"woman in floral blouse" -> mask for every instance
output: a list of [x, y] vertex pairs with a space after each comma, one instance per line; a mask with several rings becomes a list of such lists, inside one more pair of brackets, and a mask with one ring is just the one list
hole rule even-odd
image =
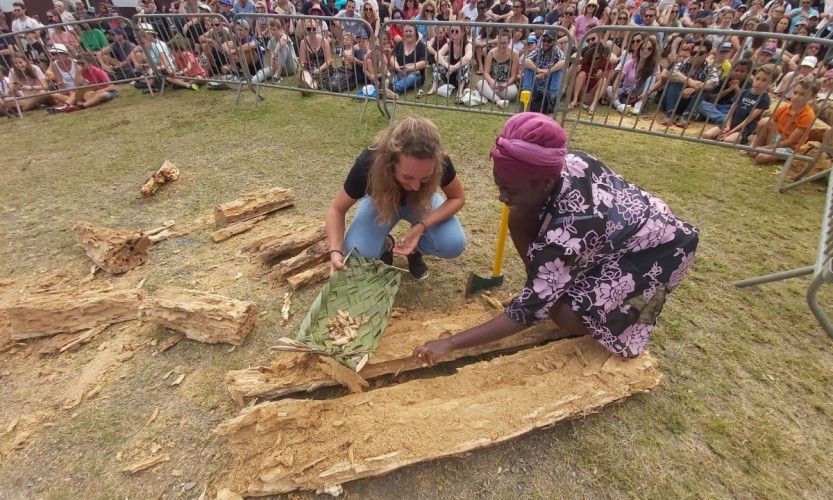
[[566, 134], [556, 122], [541, 113], [521, 113], [508, 120], [491, 151], [494, 177], [500, 193], [500, 200], [510, 206], [510, 230], [514, 244], [526, 266], [528, 278], [523, 289], [502, 314], [483, 324], [444, 339], [431, 341], [416, 348], [414, 355], [431, 364], [452, 351], [495, 341], [521, 331], [541, 320], [550, 318], [571, 335], [591, 335], [612, 353], [625, 357], [637, 357], [645, 348], [667, 295], [678, 286], [693, 259], [698, 241], [698, 232], [694, 227], [675, 217], [664, 202], [623, 179], [600, 161], [586, 153], [566, 150]]

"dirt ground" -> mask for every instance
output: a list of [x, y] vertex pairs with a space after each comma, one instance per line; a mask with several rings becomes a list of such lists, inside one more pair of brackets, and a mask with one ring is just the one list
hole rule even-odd
[[[51, 116], [37, 113], [0, 123], [4, 173], [0, 199], [0, 306], [43, 291], [112, 286], [125, 289], [141, 283], [150, 292], [168, 285], [206, 290], [257, 303], [262, 314], [245, 344], [236, 349], [184, 340], [164, 352], [157, 352], [170, 333], [150, 324], [126, 323], [113, 326], [79, 349], [59, 354], [51, 353], [70, 337], [24, 341], [0, 353], [0, 498], [194, 498], [214, 488], [232, 462], [228, 441], [211, 430], [239, 412], [223, 386], [227, 371], [269, 363], [275, 356], [267, 349], [278, 338], [293, 333], [317, 290], [309, 289], [295, 295], [291, 322], [280, 326], [280, 309], [285, 286], [257, 279], [263, 268], [238, 250], [254, 238], [319, 220], [355, 156], [385, 123], [371, 107], [362, 122], [357, 102], [274, 92], [260, 105], [234, 105], [230, 93], [174, 93], [152, 99], [128, 90], [116, 102], [81, 113]], [[690, 276], [668, 302], [650, 347], [665, 378], [651, 393], [632, 397], [595, 414], [468, 454], [410, 466], [387, 475], [344, 485], [346, 495], [356, 497], [670, 497], [832, 497], [833, 347], [803, 303], [806, 278], [747, 290], [732, 288], [731, 281], [813, 262], [824, 194], [823, 186], [809, 185], [783, 195], [773, 193], [774, 167], [760, 168], [731, 151], [579, 126], [572, 144], [601, 158], [622, 174], [667, 201], [676, 214], [701, 228], [701, 246]], [[430, 317], [447, 315], [464, 304], [462, 293], [468, 273], [489, 271], [499, 210], [486, 155], [501, 122], [500, 118], [418, 110], [436, 120], [466, 188], [467, 204], [460, 216], [469, 237], [467, 252], [456, 262], [429, 261], [431, 279], [404, 285], [395, 305]], [[90, 263], [69, 231], [75, 221], [141, 230], [156, 227], [173, 218], [183, 234], [152, 246], [148, 263], [120, 277], [90, 275]], [[216, 244], [208, 238], [210, 208], [252, 190], [272, 186], [292, 187], [298, 194], [297, 206], [264, 221], [250, 232]], [[181, 178], [146, 201], [138, 196], [139, 186], [167, 158], [182, 170]], [[524, 280], [518, 258], [507, 256], [506, 284], [495, 293], [508, 297]], [[134, 476], [121, 470], [135, 461], [159, 453], [171, 459]], [[331, 390], [312, 398], [342, 394]]]

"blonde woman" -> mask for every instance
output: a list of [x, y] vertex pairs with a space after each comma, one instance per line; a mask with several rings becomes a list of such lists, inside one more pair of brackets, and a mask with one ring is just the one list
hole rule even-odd
[[[421, 6], [419, 15], [413, 18], [414, 21], [418, 21], [422, 20], [427, 21], [432, 21], [436, 20], [437, 6], [433, 0], [426, 0]], [[416, 25], [417, 32], [421, 40], [426, 42], [434, 37], [434, 26], [424, 25], [426, 24], [418, 23]]]
[[374, 4], [370, 2], [366, 2], [362, 7], [361, 18], [369, 24], [373, 30], [374, 37], [379, 35], [379, 33], [381, 24], [378, 12]]
[[[451, 259], [459, 256], [465, 248], [465, 234], [455, 215], [465, 203], [463, 187], [451, 161], [445, 153], [437, 127], [431, 120], [419, 117], [409, 117], [396, 124], [391, 125], [379, 133], [372, 144], [358, 156], [343, 185], [332, 202], [325, 219], [330, 252], [331, 273], [344, 268], [344, 257], [351, 252], [391, 265], [394, 253], [406, 256], [412, 277], [419, 280], [427, 277], [428, 270], [422, 258], [422, 254]], [[412, 227], [402, 240], [397, 243], [389, 233], [402, 218]], [[345, 235], [345, 214], [358, 201], [358, 209]], [[438, 189], [443, 191], [445, 198], [439, 194]]]

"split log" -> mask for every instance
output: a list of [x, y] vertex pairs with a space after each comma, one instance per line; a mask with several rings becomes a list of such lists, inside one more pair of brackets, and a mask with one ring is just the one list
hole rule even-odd
[[[387, 375], [421, 369], [424, 363], [411, 357], [414, 348], [428, 341], [480, 324], [494, 316], [494, 312], [477, 303], [472, 303], [452, 316], [441, 317], [426, 321], [404, 317], [390, 320], [375, 354], [361, 371], [361, 376], [368, 381]], [[229, 371], [225, 378], [226, 387], [233, 400], [242, 405], [253, 399], [273, 399], [292, 394], [338, 385], [336, 381], [319, 367], [316, 360], [319, 356], [299, 353], [284, 353], [269, 365]], [[544, 322], [520, 333], [488, 344], [467, 349], [452, 351], [447, 358], [437, 361], [441, 363], [486, 354], [509, 353], [555, 340], [567, 337], [567, 333], [548, 322]]]
[[262, 262], [268, 265], [278, 259], [283, 258], [297, 254], [304, 249], [320, 241], [325, 240], [326, 234], [324, 224], [307, 228], [306, 230], [294, 232], [289, 234], [284, 238], [274, 240], [269, 244], [262, 246], [259, 251], [259, 256]]
[[148, 249], [151, 243], [148, 237], [142, 233], [92, 226], [86, 223], [80, 222], [73, 226], [77, 240], [84, 249], [86, 253], [95, 264], [110, 274], [120, 274], [128, 271], [146, 262], [148, 258]]
[[258, 217], [234, 224], [232, 224], [224, 228], [218, 230], [211, 233], [211, 237], [214, 242], [220, 242], [247, 231], [254, 227], [258, 223], [264, 220], [267, 216], [263, 215]]
[[10, 325], [12, 339], [19, 340], [54, 335], [60, 333], [71, 333], [120, 322], [139, 319], [139, 310], [145, 295], [139, 290], [112, 290], [104, 291], [82, 292], [78, 291], [36, 295], [25, 299], [5, 309]]
[[[613, 355], [592, 338], [582, 337], [552, 343], [463, 367], [451, 376], [415, 380], [363, 393], [322, 400], [292, 399], [264, 403], [244, 409], [239, 416], [219, 425], [214, 431], [230, 439], [235, 460], [221, 484], [246, 496], [276, 495], [297, 490], [315, 490], [367, 477], [378, 476], [407, 465], [462, 453], [502, 442], [561, 421], [595, 412], [605, 405], [654, 388], [662, 380], [657, 361], [648, 353], [629, 361]], [[589, 363], [586, 367], [574, 352], [579, 349]]]
[[155, 174], [153, 174], [145, 183], [140, 190], [142, 197], [148, 197], [153, 195], [163, 184], [177, 180], [179, 176], [179, 170], [172, 162], [165, 160], [162, 165]]
[[235, 345], [241, 345], [252, 328], [257, 315], [256, 306], [253, 302], [243, 301], [201, 291], [175, 288], [169, 288], [158, 291], [150, 298], [142, 311], [142, 319], [159, 323], [165, 327], [183, 334], [188, 338], [207, 343], [229, 343]]
[[325, 238], [310, 246], [293, 257], [284, 260], [275, 266], [272, 271], [278, 279], [282, 279], [291, 275], [299, 273], [314, 265], [327, 261], [329, 256], [328, 247], [328, 243]]
[[253, 192], [245, 195], [240, 199], [218, 205], [214, 209], [215, 222], [218, 228], [234, 223], [258, 217], [293, 205], [295, 198], [293, 190], [276, 187], [269, 189]]
[[330, 275], [330, 262], [324, 262], [316, 266], [287, 278], [287, 281], [293, 289], [298, 289], [304, 286], [321, 282], [326, 280]]

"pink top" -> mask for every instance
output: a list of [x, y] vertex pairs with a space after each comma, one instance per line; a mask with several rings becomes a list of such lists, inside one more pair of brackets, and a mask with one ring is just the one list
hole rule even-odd
[[593, 17], [589, 22], [584, 15], [577, 17], [575, 21], [576, 30], [575, 31], [575, 38], [579, 39], [592, 27], [599, 25], [599, 21], [597, 17]]
[[175, 64], [178, 70], [182, 71], [187, 76], [193, 78], [203, 78], [207, 77], [207, 71], [200, 65], [199, 61], [193, 53], [189, 51], [184, 51], [175, 55]]
[[97, 86], [92, 90], [102, 90], [112, 86], [109, 83], [111, 82], [109, 75], [103, 70], [97, 66], [87, 64], [81, 72], [81, 75], [87, 84], [107, 84]]

